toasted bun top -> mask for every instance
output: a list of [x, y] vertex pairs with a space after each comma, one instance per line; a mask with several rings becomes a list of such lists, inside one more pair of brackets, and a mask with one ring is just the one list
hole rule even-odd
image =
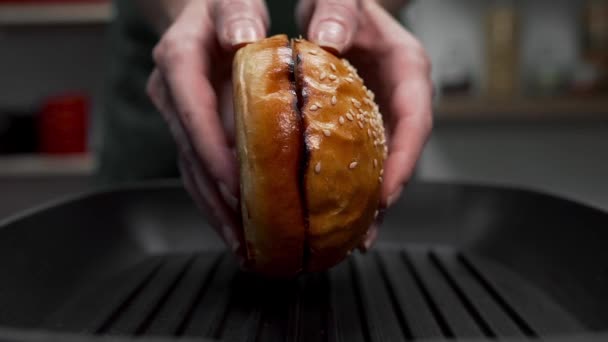
[[237, 52], [234, 62], [233, 82], [237, 140], [241, 182], [241, 207], [250, 267], [258, 272], [270, 275], [289, 276], [304, 271], [320, 271], [335, 265], [346, 257], [359, 243], [374, 220], [380, 200], [383, 166], [386, 153], [383, 124], [372, 92], [368, 90], [354, 68], [347, 62], [303, 39], [290, 40], [284, 35], [277, 35], [243, 47]]

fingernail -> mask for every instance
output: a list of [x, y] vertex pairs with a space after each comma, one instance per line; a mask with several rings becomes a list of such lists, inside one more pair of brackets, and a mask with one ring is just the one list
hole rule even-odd
[[231, 193], [228, 188], [224, 183], [220, 182], [219, 184], [218, 182], [218, 188], [221, 195], [225, 202], [233, 211], [237, 211], [238, 202], [237, 198], [231, 194]]
[[373, 245], [377, 239], [379, 231], [379, 227], [377, 223], [369, 229], [367, 234], [364, 240], [364, 247], [367, 252]]
[[239, 266], [243, 272], [252, 272], [252, 264], [250, 260], [245, 257], [241, 256], [237, 254], [236, 256]]
[[400, 187], [388, 197], [387, 202], [387, 207], [391, 207], [398, 199], [400, 196], [402, 191], [402, 187]]
[[241, 247], [239, 242], [234, 233], [234, 231], [231, 226], [223, 225], [221, 229], [226, 243], [230, 249], [233, 253], [236, 253], [239, 249]]
[[343, 48], [346, 43], [347, 37], [346, 29], [341, 23], [333, 21], [328, 21], [321, 23], [317, 30], [317, 44], [318, 44], [324, 47], [329, 47], [341, 52]]
[[259, 39], [259, 35], [254, 26], [251, 22], [245, 21], [238, 21], [233, 23], [229, 31], [229, 36], [230, 42], [233, 46], [237, 46], [242, 44], [254, 42]]

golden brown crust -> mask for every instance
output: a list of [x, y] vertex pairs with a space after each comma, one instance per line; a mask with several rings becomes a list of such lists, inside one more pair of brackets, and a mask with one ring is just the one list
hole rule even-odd
[[305, 225], [298, 180], [303, 147], [301, 124], [299, 115], [296, 111], [294, 85], [290, 80], [290, 64], [292, 60], [292, 51], [286, 36], [281, 35], [270, 38], [256, 44], [249, 45], [239, 50], [235, 56], [233, 78], [236, 131], [241, 180], [241, 209], [250, 267], [255, 271], [274, 276], [288, 276], [301, 272], [305, 233]]
[[386, 156], [383, 123], [372, 95], [351, 65], [311, 43], [301, 39], [289, 42], [286, 36], [278, 35], [240, 49], [235, 58], [233, 75], [237, 140], [241, 179], [241, 207], [250, 263], [253, 270], [267, 275], [288, 276], [304, 271], [322, 271], [340, 262], [359, 244], [373, 221], [379, 204], [384, 160]]
[[305, 268], [309, 271], [319, 271], [332, 266], [345, 258], [349, 252], [357, 246], [372, 223], [380, 201], [381, 179], [384, 157], [384, 131], [381, 117], [373, 100], [373, 94], [365, 88], [355, 69], [347, 63], [306, 40], [296, 40], [294, 47], [299, 62], [296, 68], [296, 76], [299, 80], [304, 99], [301, 110], [304, 120], [306, 146], [308, 151], [308, 165], [304, 177], [308, 222], [308, 235], [309, 261]]

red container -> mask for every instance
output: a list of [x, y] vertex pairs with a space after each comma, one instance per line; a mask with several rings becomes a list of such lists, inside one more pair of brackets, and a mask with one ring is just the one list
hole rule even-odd
[[48, 98], [43, 105], [40, 113], [38, 122], [39, 142], [39, 152], [49, 154], [82, 154], [87, 152], [87, 146], [89, 107], [89, 100], [87, 96], [82, 94], [66, 94]]

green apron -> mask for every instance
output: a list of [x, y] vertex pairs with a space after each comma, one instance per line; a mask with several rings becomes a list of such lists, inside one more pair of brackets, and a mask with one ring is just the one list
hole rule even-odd
[[[100, 144], [96, 152], [99, 165], [98, 170], [98, 179], [103, 183], [111, 183], [161, 178], [173, 178], [179, 176], [176, 161], [176, 151], [174, 142], [162, 117], [147, 97], [145, 90], [147, 79], [154, 67], [151, 52], [159, 38], [150, 28], [139, 13], [132, 1], [114, 0], [115, 18], [109, 27], [108, 35], [109, 43], [108, 67], [102, 99], [101, 116], [98, 122]], [[286, 32], [291, 38], [298, 34], [294, 20], [295, 0], [267, 0], [272, 23], [269, 35]]]

